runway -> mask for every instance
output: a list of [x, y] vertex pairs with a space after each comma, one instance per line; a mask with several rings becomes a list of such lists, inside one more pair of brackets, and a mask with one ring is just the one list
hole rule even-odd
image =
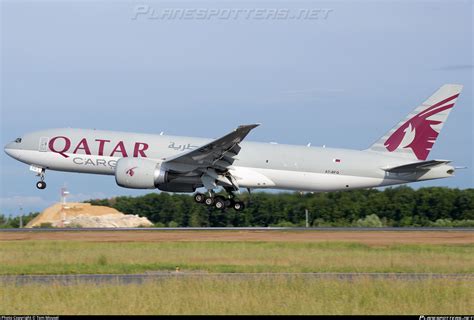
[[162, 228], [148, 227], [146, 228], [16, 228], [0, 229], [0, 233], [3, 232], [7, 233], [16, 232], [31, 232], [35, 233], [42, 232], [68, 232], [101, 231], [110, 231], [114, 232], [127, 231], [205, 231], [299, 231], [303, 232], [324, 231], [375, 231], [385, 231], [398, 232], [416, 231], [429, 232], [438, 231], [461, 232], [474, 232], [474, 228], [433, 227], [378, 227], [374, 228], [362, 227], [312, 227], [308, 228], [302, 227], [293, 227], [289, 228], [285, 227], [191, 227], [169, 228]]
[[193, 278], [208, 279], [256, 280], [264, 278], [303, 278], [309, 280], [315, 280], [334, 279], [344, 281], [352, 281], [360, 279], [413, 281], [446, 279], [464, 281], [474, 281], [474, 274], [451, 274], [429, 273], [226, 273], [172, 272], [157, 272], [155, 273], [133, 274], [88, 274], [66, 275], [12, 275], [0, 276], [0, 284], [4, 285], [11, 284], [19, 285], [42, 284], [72, 285], [85, 283], [101, 285], [104, 284], [142, 284], [147, 282], [174, 279], [189, 279]]
[[326, 242], [330, 241], [353, 242], [376, 246], [414, 244], [474, 245], [474, 229], [405, 228], [275, 228], [152, 228], [124, 229], [120, 228], [112, 229], [79, 229], [5, 229], [0, 232], [0, 241], [38, 241], [42, 240], [53, 241], [112, 242], [177, 242], [181, 241], [206, 242], [250, 241], [265, 242]]

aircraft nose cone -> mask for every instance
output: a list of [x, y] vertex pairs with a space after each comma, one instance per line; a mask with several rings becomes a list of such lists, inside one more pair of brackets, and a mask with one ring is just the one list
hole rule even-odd
[[13, 150], [15, 149], [13, 143], [8, 143], [4, 148], [5, 153], [10, 156], [13, 157]]

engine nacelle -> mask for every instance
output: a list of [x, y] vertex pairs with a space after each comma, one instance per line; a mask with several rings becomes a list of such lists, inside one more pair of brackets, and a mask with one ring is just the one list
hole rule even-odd
[[160, 184], [167, 183], [167, 171], [162, 168], [160, 163], [149, 159], [141, 158], [130, 158], [122, 158], [118, 160], [115, 170], [115, 176], [116, 182], [119, 186], [128, 188], [139, 189], [154, 189]]

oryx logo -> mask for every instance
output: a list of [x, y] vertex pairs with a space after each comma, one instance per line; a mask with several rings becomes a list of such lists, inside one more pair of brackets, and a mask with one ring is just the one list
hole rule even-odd
[[445, 117], [442, 121], [429, 119], [431, 117], [435, 115], [451, 108], [454, 106], [454, 102], [450, 102], [460, 95], [456, 94], [435, 104], [419, 113], [407, 121], [402, 125], [385, 141], [384, 145], [388, 151], [392, 152], [399, 148], [411, 148], [416, 156], [420, 160], [426, 160], [427, 157], [439, 133], [433, 126], [441, 124], [445, 119]]
[[133, 167], [131, 168], [126, 171], [126, 175], [130, 175], [128, 176], [133, 177], [135, 173], [134, 169], [138, 168], [137, 167]]

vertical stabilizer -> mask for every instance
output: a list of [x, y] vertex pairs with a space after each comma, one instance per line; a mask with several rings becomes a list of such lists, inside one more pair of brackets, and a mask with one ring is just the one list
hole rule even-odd
[[462, 89], [462, 85], [452, 84], [445, 84], [440, 88], [422, 104], [416, 108], [403, 120], [376, 142], [368, 150], [377, 152], [390, 153], [396, 156], [404, 157], [412, 159], [426, 160], [440, 132]]

